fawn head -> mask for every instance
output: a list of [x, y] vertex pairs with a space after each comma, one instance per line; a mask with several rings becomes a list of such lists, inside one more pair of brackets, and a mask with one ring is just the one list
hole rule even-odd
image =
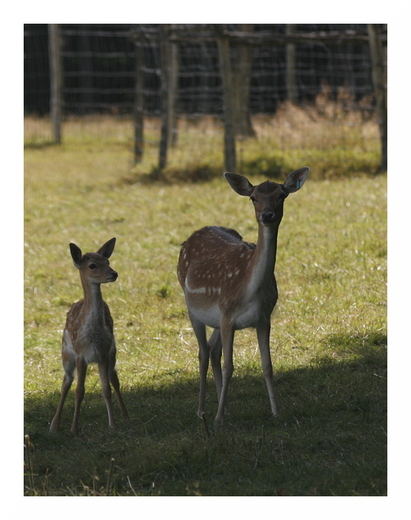
[[70, 248], [71, 254], [74, 264], [80, 271], [80, 275], [82, 279], [87, 279], [88, 282], [97, 284], [113, 282], [117, 279], [118, 275], [119, 274], [110, 267], [108, 259], [111, 255], [114, 249], [116, 238], [112, 238], [107, 242], [95, 253], [85, 253], [83, 256], [81, 249], [73, 243], [70, 243]]
[[261, 184], [255, 186], [250, 183], [247, 178], [239, 174], [227, 173], [224, 174], [226, 179], [234, 191], [243, 196], [248, 196], [254, 205], [257, 222], [267, 227], [275, 225], [278, 226], [281, 221], [283, 214], [283, 204], [286, 197], [291, 193], [298, 191], [304, 183], [308, 175], [309, 171], [309, 167], [303, 167], [289, 174], [286, 180], [283, 184], [278, 184], [270, 181], [266, 181]]

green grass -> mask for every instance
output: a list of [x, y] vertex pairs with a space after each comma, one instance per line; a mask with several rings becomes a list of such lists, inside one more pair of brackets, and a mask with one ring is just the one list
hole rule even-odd
[[[380, 141], [378, 127], [375, 117], [365, 119], [359, 109], [346, 112], [342, 110], [341, 103], [327, 100], [326, 106], [320, 102], [306, 109], [286, 103], [279, 108], [275, 116], [256, 115], [251, 119], [257, 138], [236, 140], [237, 167], [239, 171], [271, 178], [282, 178], [295, 168], [295, 164], [315, 164], [312, 175], [316, 179], [328, 179], [346, 177], [361, 173], [374, 174], [378, 171], [380, 162]], [[94, 150], [97, 142], [103, 158], [107, 153], [121, 155], [123, 163], [127, 167], [123, 174], [123, 180], [130, 183], [150, 181], [158, 175], [158, 159], [161, 122], [159, 118], [146, 118], [144, 124], [144, 152], [142, 161], [134, 166], [132, 154], [133, 146], [132, 135], [133, 123], [130, 118], [99, 117], [95, 116], [87, 118], [72, 118], [64, 122], [62, 131], [64, 144], [79, 151]], [[224, 168], [223, 141], [223, 126], [220, 118], [214, 117], [190, 118], [181, 116], [178, 121], [177, 144], [169, 147], [166, 166], [161, 173], [161, 178], [168, 182], [201, 182], [219, 179]], [[49, 119], [25, 118], [25, 143], [27, 147], [45, 147], [49, 142], [51, 125]], [[86, 164], [95, 159], [90, 153], [83, 156]]]
[[[76, 142], [74, 138], [59, 147], [25, 149], [25, 434], [30, 436], [31, 469], [26, 464], [24, 493], [28, 495], [262, 495], [319, 496], [386, 495], [386, 176], [353, 175], [349, 170], [333, 180], [320, 180], [315, 161], [301, 158], [290, 169], [308, 165], [313, 172], [302, 190], [287, 199], [280, 231], [276, 272], [280, 296], [272, 321], [272, 347], [280, 417], [272, 420], [254, 330], [237, 332], [234, 349], [235, 370], [228, 396], [230, 413], [222, 430], [214, 430], [213, 419], [217, 409], [215, 388], [210, 374], [205, 425], [196, 416], [199, 381], [197, 348], [175, 272], [180, 244], [193, 230], [208, 224], [234, 227], [249, 241], [256, 240], [256, 225], [251, 204], [235, 194], [221, 176], [200, 184], [131, 183], [127, 143]], [[118, 350], [118, 371], [130, 420], [122, 422], [117, 403], [113, 404], [120, 428], [110, 433], [96, 366], [90, 366], [80, 421], [80, 435], [75, 439], [69, 432], [72, 417], [75, 383], [65, 406], [60, 432], [54, 436], [47, 431], [56, 408], [63, 374], [60, 359], [61, 334], [70, 304], [82, 297], [78, 273], [72, 264], [67, 244], [72, 240], [84, 250], [94, 250], [114, 235], [118, 240], [110, 263], [119, 274], [118, 282], [103, 287], [103, 294], [113, 313]], [[264, 180], [264, 174], [253, 178], [256, 182]]]

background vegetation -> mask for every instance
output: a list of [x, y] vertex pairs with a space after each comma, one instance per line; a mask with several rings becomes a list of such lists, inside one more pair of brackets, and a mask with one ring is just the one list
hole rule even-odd
[[[207, 424], [196, 418], [198, 387], [197, 348], [175, 272], [180, 243], [197, 228], [207, 224], [235, 227], [249, 242], [257, 238], [252, 206], [233, 192], [222, 178], [222, 156], [214, 153], [217, 135], [210, 120], [200, 131], [195, 153], [174, 153], [161, 183], [145, 183], [157, 161], [155, 147], [148, 145], [145, 162], [130, 170], [130, 142], [120, 123], [116, 139], [106, 138], [103, 120], [84, 138], [84, 121], [67, 123], [64, 144], [58, 147], [36, 147], [34, 142], [25, 149], [25, 427], [25, 495], [386, 495], [386, 175], [374, 175], [378, 164], [378, 131], [374, 121], [355, 126], [341, 113], [319, 140], [320, 116], [310, 132], [299, 133], [297, 119], [304, 116], [289, 109], [288, 125], [279, 111], [277, 118], [254, 121], [259, 138], [242, 142], [239, 171], [258, 183], [269, 176], [281, 180], [289, 171], [308, 164], [312, 174], [302, 190], [287, 199], [284, 218], [280, 229], [277, 271], [280, 299], [273, 316], [272, 347], [280, 416], [275, 422], [271, 417], [254, 330], [237, 332], [234, 357], [235, 371], [229, 394], [230, 413], [222, 431], [214, 431], [213, 420], [217, 407], [214, 385], [210, 375]], [[80, 422], [81, 434], [74, 439], [69, 432], [72, 417], [74, 385], [65, 407], [60, 433], [53, 435], [47, 431], [58, 401], [62, 375], [60, 349], [62, 329], [70, 304], [82, 297], [78, 274], [71, 261], [67, 243], [74, 241], [84, 250], [94, 250], [114, 235], [118, 240], [111, 264], [119, 273], [118, 281], [102, 288], [113, 314], [118, 348], [118, 371], [131, 420], [122, 422], [116, 405], [119, 429], [110, 433], [96, 367], [90, 365]], [[179, 139], [185, 142], [184, 126], [190, 123], [182, 121]], [[44, 123], [37, 120], [26, 120], [26, 125]]]

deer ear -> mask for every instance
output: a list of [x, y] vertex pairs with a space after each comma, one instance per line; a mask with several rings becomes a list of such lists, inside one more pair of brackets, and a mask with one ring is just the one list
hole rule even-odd
[[241, 175], [232, 173], [225, 173], [224, 175], [227, 181], [230, 185], [234, 191], [243, 196], [251, 196], [254, 189], [254, 186], [249, 182], [247, 178]]
[[81, 261], [82, 257], [82, 253], [80, 248], [73, 243], [69, 244], [71, 254], [75, 267], [80, 268]]
[[289, 174], [283, 186], [283, 187], [287, 193], [292, 193], [298, 191], [302, 186], [306, 180], [310, 169], [307, 167], [303, 167]]
[[99, 254], [104, 257], [108, 259], [111, 255], [114, 249], [115, 244], [116, 242], [116, 238], [112, 238], [103, 245], [97, 252]]

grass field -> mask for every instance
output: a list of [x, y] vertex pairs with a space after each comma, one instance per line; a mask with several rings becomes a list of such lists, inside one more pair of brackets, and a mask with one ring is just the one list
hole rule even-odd
[[[200, 183], [138, 183], [138, 172], [130, 173], [128, 144], [120, 140], [112, 146], [98, 138], [85, 141], [74, 135], [58, 147], [28, 147], [25, 151], [25, 434], [30, 436], [25, 449], [25, 495], [182, 495], [381, 496], [386, 494], [386, 177], [345, 170], [331, 180], [316, 172], [315, 154], [296, 162], [290, 169], [308, 165], [313, 172], [302, 190], [287, 199], [279, 237], [276, 273], [279, 287], [279, 301], [272, 319], [272, 348], [280, 417], [272, 420], [254, 330], [237, 332], [234, 348], [235, 370], [228, 398], [231, 411], [222, 430], [214, 430], [213, 421], [217, 406], [214, 384], [209, 376], [207, 426], [197, 419], [198, 375], [197, 348], [175, 272], [180, 243], [194, 230], [207, 224], [234, 227], [249, 241], [256, 241], [256, 225], [250, 201], [235, 195], [221, 175]], [[103, 295], [113, 314], [118, 351], [118, 371], [130, 420], [121, 422], [119, 407], [114, 403], [119, 429], [110, 433], [96, 366], [90, 366], [80, 420], [80, 435], [75, 439], [70, 433], [75, 383], [65, 406], [60, 432], [54, 436], [47, 431], [57, 405], [63, 373], [60, 358], [61, 335], [69, 305], [82, 297], [78, 271], [73, 267], [67, 244], [72, 240], [84, 250], [95, 250], [113, 235], [118, 239], [110, 264], [120, 274], [117, 282], [103, 287]], [[252, 177], [257, 183], [266, 177], [262, 174]]]

